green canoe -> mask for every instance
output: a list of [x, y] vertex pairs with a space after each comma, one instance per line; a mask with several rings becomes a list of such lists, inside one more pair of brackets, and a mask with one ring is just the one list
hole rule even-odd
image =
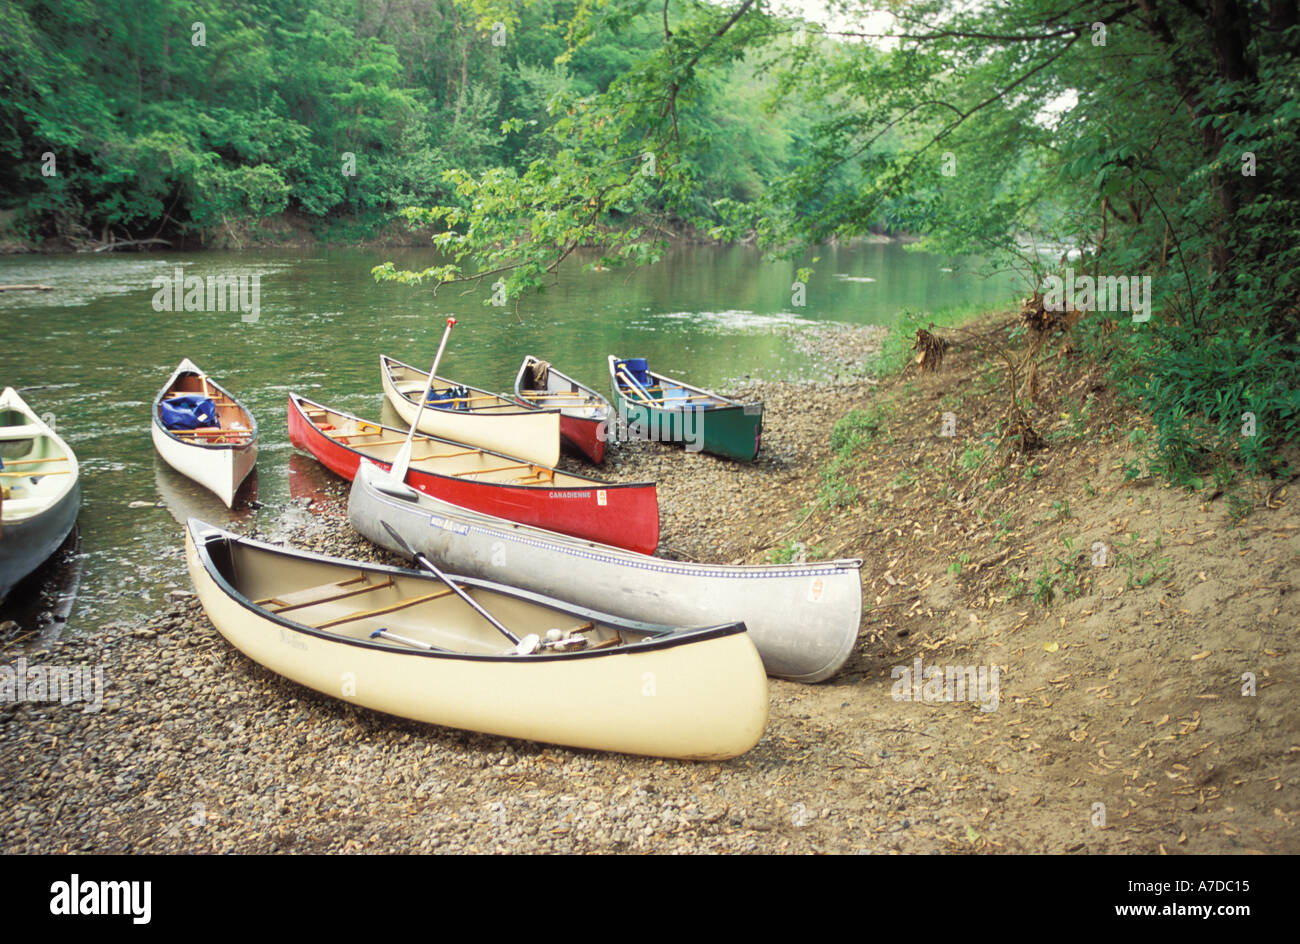
[[608, 359], [614, 404], [619, 414], [619, 433], [622, 438], [684, 443], [688, 449], [745, 461], [753, 461], [759, 452], [763, 409], [762, 402], [746, 403], [725, 397], [649, 370], [643, 358], [621, 358], [611, 355]]

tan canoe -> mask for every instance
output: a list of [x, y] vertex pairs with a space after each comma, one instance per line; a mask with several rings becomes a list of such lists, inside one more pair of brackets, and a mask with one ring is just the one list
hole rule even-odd
[[[435, 391], [420, 418], [419, 431], [436, 436], [521, 458], [540, 465], [554, 467], [559, 463], [561, 436], [561, 412], [557, 409], [543, 409], [526, 405], [481, 389], [466, 386], [440, 376], [434, 376], [433, 391], [459, 387], [466, 395], [438, 397]], [[429, 378], [429, 373], [380, 354], [380, 372], [386, 398], [408, 426], [415, 420], [419, 402]]]
[[217, 631], [250, 658], [300, 684], [362, 706], [424, 722], [580, 748], [689, 759], [725, 759], [747, 751], [761, 738], [767, 719], [767, 687], [762, 665], [742, 623], [680, 630], [616, 618], [488, 581], [452, 577], [476, 602], [520, 637], [557, 635], [559, 643], [524, 655], [437, 577], [399, 568], [338, 560], [255, 542], [192, 519], [186, 531], [187, 562], [198, 595]]

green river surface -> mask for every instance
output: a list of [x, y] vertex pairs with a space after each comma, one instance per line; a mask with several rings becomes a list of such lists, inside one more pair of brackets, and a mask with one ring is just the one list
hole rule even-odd
[[[0, 256], [0, 284], [44, 283], [54, 291], [0, 292], [0, 387], [11, 386], [68, 441], [81, 463], [80, 556], [69, 553], [12, 593], [0, 618], [16, 618], [24, 628], [48, 615], [58, 587], [71, 632], [92, 631], [107, 622], [138, 619], [163, 607], [168, 591], [191, 589], [183, 562], [180, 522], [193, 515], [222, 525], [238, 520], [268, 533], [307, 516], [305, 499], [319, 496], [334, 478], [287, 440], [286, 395], [292, 390], [367, 418], [395, 418], [384, 406], [377, 361], [383, 352], [428, 369], [448, 314], [458, 319], [438, 373], [475, 386], [508, 391], [524, 354], [535, 354], [608, 395], [606, 355], [647, 356], [654, 369], [725, 392], [736, 381], [818, 379], [816, 364], [789, 346], [789, 330], [810, 321], [889, 325], [903, 308], [930, 310], [969, 304], [1004, 305], [1023, 289], [1004, 275], [992, 280], [953, 272], [953, 260], [905, 250], [896, 242], [822, 248], [802, 308], [791, 304], [795, 262], [766, 263], [749, 247], [680, 247], [652, 268], [585, 272], [581, 260], [570, 261], [547, 292], [502, 309], [483, 305], [493, 291], [487, 283], [445, 286], [435, 299], [429, 288], [375, 283], [369, 269], [385, 260], [415, 270], [438, 262], [432, 251], [393, 249]], [[163, 463], [150, 439], [151, 400], [183, 356], [191, 359], [251, 408], [261, 428], [254, 507], [238, 498], [235, 511]], [[246, 323], [237, 312], [162, 312], [155, 310], [153, 280], [179, 267], [189, 276], [260, 275], [260, 311], [256, 323]]]

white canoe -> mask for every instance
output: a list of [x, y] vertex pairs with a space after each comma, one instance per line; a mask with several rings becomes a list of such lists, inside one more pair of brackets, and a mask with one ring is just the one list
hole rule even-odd
[[[156, 450], [171, 467], [215, 493], [228, 508], [232, 506], [235, 495], [255, 465], [258, 453], [256, 420], [242, 404], [189, 360], [184, 359], [161, 389], [152, 406], [152, 437]], [[189, 430], [172, 430], [164, 425], [160, 409], [163, 400], [185, 395], [203, 395], [213, 400], [220, 425]]]
[[[550, 468], [559, 464], [561, 415], [559, 409], [542, 409], [521, 404], [511, 399], [434, 375], [433, 390], [463, 386], [469, 397], [432, 399], [421, 414], [419, 431], [435, 436], [521, 458]], [[428, 381], [429, 373], [380, 354], [380, 372], [386, 398], [408, 426], [415, 420], [420, 398]]]
[[80, 503], [79, 465], [73, 451], [22, 399], [13, 388], [6, 388], [0, 396], [0, 520], [0, 602], [7, 596], [12, 587], [42, 564], [64, 541], [75, 523]]
[[516, 376], [514, 387], [516, 398], [532, 405], [557, 408], [561, 411], [561, 438], [596, 464], [603, 462], [607, 441], [610, 437], [609, 421], [613, 412], [609, 402], [594, 390], [560, 371], [545, 361], [530, 355], [526, 355]]
[[438, 578], [421, 572], [329, 558], [252, 541], [192, 519], [187, 526], [186, 549], [190, 576], [211, 622], [227, 640], [253, 660], [297, 683], [361, 706], [420, 721], [503, 736], [591, 749], [690, 759], [724, 759], [743, 753], [759, 741], [767, 722], [767, 687], [760, 660], [740, 623], [685, 630], [628, 621], [486, 581], [452, 577], [476, 602], [522, 638], [554, 629], [578, 647], [568, 651], [548, 647], [524, 655]]
[[855, 648], [861, 615], [860, 560], [838, 560], [824, 563], [742, 566], [700, 564], [667, 560], [530, 527], [474, 511], [411, 490], [374, 465], [363, 461], [354, 479], [349, 500], [349, 519], [358, 532], [373, 542], [399, 553], [401, 549], [382, 525], [386, 521], [413, 548], [453, 572], [495, 580], [623, 617], [697, 626], [742, 619], [770, 675], [805, 682], [823, 681], [838, 672]]

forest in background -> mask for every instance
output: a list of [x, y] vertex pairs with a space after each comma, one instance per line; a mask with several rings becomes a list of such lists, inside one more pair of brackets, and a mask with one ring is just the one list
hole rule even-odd
[[[247, 228], [286, 211], [302, 216], [321, 238], [345, 241], [368, 238], [408, 205], [456, 201], [456, 187], [443, 176], [450, 170], [476, 175], [497, 167], [519, 171], [550, 152], [544, 130], [554, 122], [556, 104], [597, 96], [663, 41], [655, 15], [643, 12], [573, 48], [568, 31], [578, 6], [563, 0], [536, 0], [495, 10], [454, 0], [400, 0], [367, 4], [338, 0], [258, 0], [197, 6], [177, 0], [67, 0], [53, 4], [19, 0], [0, 13], [0, 145], [4, 154], [3, 207], [14, 212], [14, 231], [26, 240], [164, 238], [209, 243], [222, 240], [227, 227]], [[704, 84], [688, 118], [692, 132], [708, 143], [698, 154], [696, 205], [703, 213], [714, 200], [753, 201], [768, 182], [791, 172], [811, 124], [801, 109], [763, 109], [775, 83], [748, 61], [737, 61]]]
[[509, 297], [539, 290], [579, 247], [599, 250], [588, 266], [653, 264], [682, 229], [756, 243], [772, 257], [796, 258], [822, 243], [885, 228], [922, 235], [925, 249], [976, 254], [1022, 269], [1037, 285], [1052, 277], [1150, 281], [1149, 321], [1088, 294], [1072, 314], [1032, 301], [1019, 331], [1025, 355], [1014, 362], [1007, 425], [1022, 422], [1047, 337], [1067, 330], [1118, 390], [1150, 413], [1158, 431], [1147, 470], [1189, 487], [1228, 482], [1238, 469], [1291, 475], [1300, 434], [1300, 199], [1300, 32], [1296, 0], [1017, 0], [970, 4], [951, 0], [830, 0], [832, 28], [780, 15], [760, 0], [398, 0], [363, 3], [256, 0], [196, 8], [170, 0], [42, 3], [24, 0], [5, 5], [0, 32], [0, 145], [5, 151], [1, 208], [21, 238], [215, 238], [292, 212], [330, 239], [364, 239], [399, 216], [426, 228], [446, 260], [420, 272], [377, 266], [376, 278], [431, 286], [492, 276]]

